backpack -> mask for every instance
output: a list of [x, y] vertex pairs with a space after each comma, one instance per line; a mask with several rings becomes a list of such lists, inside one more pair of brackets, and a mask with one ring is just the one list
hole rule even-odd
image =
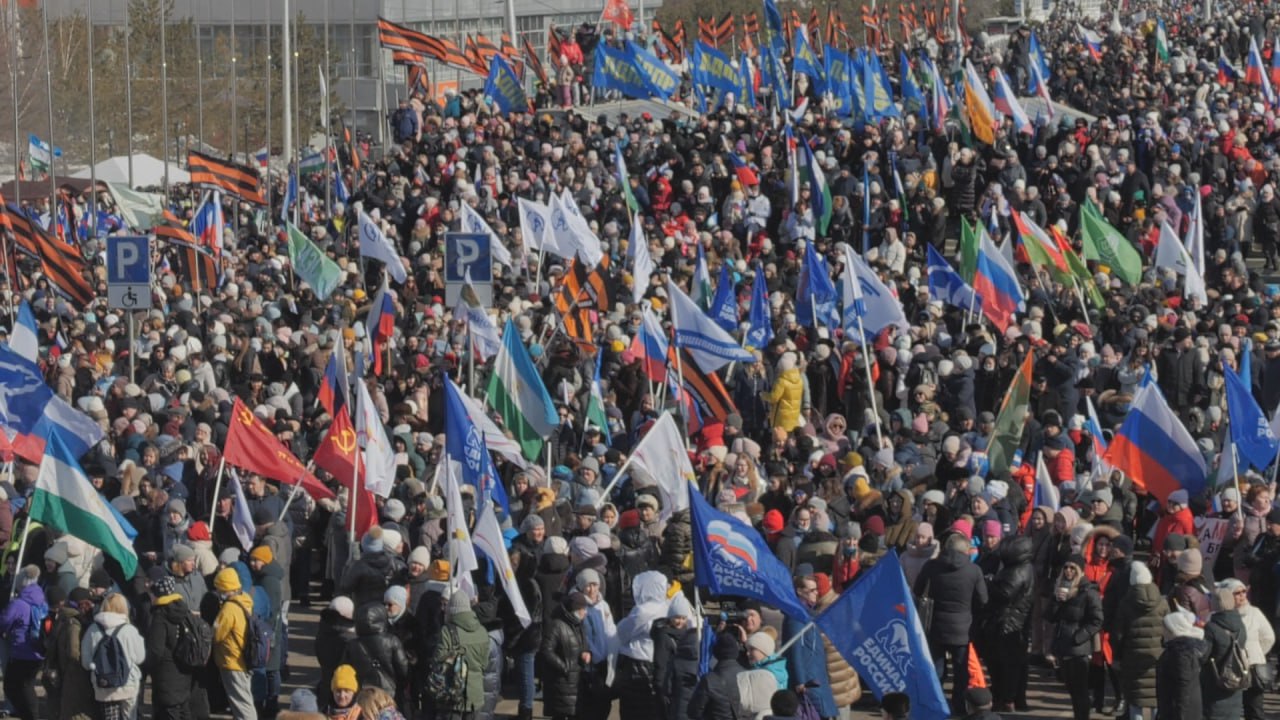
[[178, 634], [172, 655], [181, 668], [191, 670], [202, 668], [207, 664], [211, 654], [213, 639], [213, 631], [209, 624], [197, 616], [188, 612], [178, 626]]
[[264, 669], [269, 661], [273, 637], [273, 630], [271, 624], [237, 604], [238, 608], [245, 614], [247, 622], [244, 647], [244, 661], [248, 670]]
[[430, 663], [427, 671], [425, 687], [427, 693], [434, 701], [438, 709], [459, 709], [465, 707], [466, 697], [466, 689], [469, 670], [456, 629], [448, 626], [441, 629], [449, 635], [453, 650], [440, 660]]
[[116, 689], [124, 687], [128, 681], [130, 673], [130, 663], [117, 636], [126, 624], [122, 623], [111, 631], [99, 625], [102, 635], [93, 653], [91, 668], [96, 686], [103, 689]]
[[1209, 658], [1217, 687], [1222, 690], [1232, 692], [1248, 689], [1251, 685], [1251, 668], [1244, 649], [1240, 643], [1237, 634], [1232, 633], [1230, 637], [1230, 644], [1220, 666], [1216, 658]]
[[53, 619], [50, 615], [47, 603], [42, 603], [38, 605], [30, 605], [28, 623], [25, 629], [24, 641], [39, 648], [45, 648], [45, 640], [48, 636], [52, 626]]

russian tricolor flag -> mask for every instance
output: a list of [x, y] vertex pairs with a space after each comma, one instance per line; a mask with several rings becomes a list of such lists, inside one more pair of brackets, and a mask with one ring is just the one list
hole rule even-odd
[[1240, 80], [1240, 74], [1237, 68], [1235, 68], [1225, 56], [1220, 54], [1217, 63], [1217, 81], [1221, 86]]
[[755, 171], [735, 152], [730, 152], [729, 157], [736, 176], [744, 188], [757, 185], [759, 184], [759, 178]]
[[383, 366], [383, 358], [387, 344], [394, 335], [395, 323], [395, 306], [387, 288], [387, 282], [385, 276], [383, 284], [373, 301], [366, 324], [366, 330], [372, 341], [372, 349], [375, 375], [381, 375]]
[[1280, 85], [1280, 40], [1275, 40], [1272, 46], [1270, 70], [1270, 79], [1273, 85]]
[[220, 255], [223, 247], [223, 236], [225, 225], [225, 220], [221, 204], [220, 192], [209, 192], [191, 220], [191, 231], [201, 245], [210, 250], [216, 255]]
[[666, 365], [669, 349], [669, 344], [665, 333], [656, 317], [649, 308], [642, 310], [642, 323], [632, 342], [631, 352], [640, 358], [647, 377], [654, 382], [665, 382], [667, 375]]
[[1148, 372], [1134, 398], [1130, 411], [1112, 440], [1104, 460], [1132, 477], [1137, 488], [1153, 494], [1163, 504], [1170, 493], [1183, 488], [1193, 497], [1205, 489], [1207, 471], [1204, 459], [1191, 435], [1173, 412]]
[[982, 300], [982, 311], [1003, 334], [1007, 330], [1016, 312], [1025, 306], [1024, 296], [1019, 284], [1013, 267], [996, 246], [984, 227], [979, 227], [980, 241], [978, 251], [973, 285]]
[[1081, 40], [1086, 50], [1095, 61], [1101, 60], [1102, 54], [1102, 42], [1101, 37], [1081, 26], [1077, 24], [1077, 29], [1079, 33]]
[[1256, 39], [1251, 37], [1246, 69], [1245, 80], [1248, 84], [1261, 87], [1265, 99], [1268, 105], [1272, 106], [1276, 105], [1276, 98], [1268, 75], [1264, 70], [1263, 58], [1256, 43]]
[[1000, 112], [1012, 118], [1018, 131], [1030, 135], [1034, 135], [1035, 131], [1029, 118], [1020, 104], [1005, 75], [999, 68], [994, 68], [993, 75], [995, 88], [994, 104]]

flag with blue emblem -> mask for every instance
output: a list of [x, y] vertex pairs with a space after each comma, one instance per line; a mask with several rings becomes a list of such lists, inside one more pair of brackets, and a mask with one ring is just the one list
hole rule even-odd
[[814, 243], [806, 243], [805, 254], [798, 282], [796, 298], [796, 317], [799, 324], [805, 327], [816, 327], [820, 325], [832, 328], [839, 326], [839, 316], [837, 308], [838, 295], [825, 260], [819, 257], [814, 248]]
[[1259, 470], [1269, 467], [1280, 449], [1280, 442], [1272, 431], [1270, 424], [1252, 394], [1248, 382], [1224, 363], [1223, 370], [1230, 423], [1231, 438], [1239, 457]]
[[975, 292], [951, 266], [947, 260], [930, 244], [927, 248], [928, 259], [927, 264], [928, 284], [930, 296], [947, 304], [969, 311], [980, 308], [981, 303]]
[[55, 394], [45, 382], [37, 365], [20, 356], [10, 347], [0, 347], [0, 425], [18, 434], [33, 435], [46, 441], [55, 434], [75, 457], [79, 458], [102, 439], [103, 432], [97, 423]]
[[843, 312], [843, 325], [847, 338], [860, 344], [863, 337], [873, 338], [890, 325], [896, 326], [901, 332], [906, 333], [910, 327], [898, 297], [854, 251], [848, 244], [842, 243], [840, 247], [845, 265], [841, 283], [841, 308]]
[[810, 614], [796, 596], [790, 572], [774, 554], [758, 531], [736, 518], [712, 508], [695, 487], [689, 492], [693, 540], [693, 560], [696, 584], [717, 595], [730, 595], [754, 599], [778, 609], [787, 616], [802, 622], [809, 622]]
[[814, 621], [838, 652], [861, 676], [878, 699], [891, 692], [905, 692], [911, 699], [911, 717], [920, 720], [943, 720], [951, 714], [932, 660], [926, 637], [896, 551], [892, 550], [863, 575]]
[[682, 291], [669, 279], [666, 289], [670, 305], [671, 321], [674, 331], [674, 341], [677, 347], [687, 350], [702, 371], [711, 373], [731, 362], [754, 362], [754, 356], [743, 348], [723, 329], [710, 318]]
[[461, 393], [451, 379], [445, 378], [446, 453], [450, 459], [461, 464], [461, 480], [477, 489], [477, 498], [491, 498], [509, 515], [509, 501], [479, 427], [471, 421], [466, 407], [461, 398]]
[[749, 327], [746, 338], [746, 345], [751, 348], [760, 349], [766, 347], [774, 338], [767, 287], [763, 267], [758, 264], [753, 281], [751, 302], [749, 314]]

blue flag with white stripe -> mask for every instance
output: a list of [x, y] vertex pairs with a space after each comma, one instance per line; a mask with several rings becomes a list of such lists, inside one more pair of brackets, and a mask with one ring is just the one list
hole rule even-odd
[[713, 320], [722, 328], [731, 333], [737, 330], [738, 324], [738, 309], [734, 284], [727, 262], [721, 265], [719, 280], [711, 305], [710, 314]]
[[1280, 444], [1272, 429], [1268, 420], [1251, 393], [1248, 383], [1224, 363], [1223, 369], [1232, 441], [1240, 458], [1260, 470], [1264, 470], [1276, 459]]
[[754, 356], [738, 344], [730, 335], [708, 316], [682, 291], [669, 279], [666, 288], [670, 305], [671, 321], [674, 331], [674, 341], [677, 347], [688, 351], [702, 372], [714, 372], [730, 362], [754, 362]]
[[759, 349], [766, 347], [774, 338], [767, 287], [763, 267], [757, 264], [752, 290], [752, 296], [749, 314], [749, 320], [750, 326], [747, 333], [746, 342], [748, 347]]

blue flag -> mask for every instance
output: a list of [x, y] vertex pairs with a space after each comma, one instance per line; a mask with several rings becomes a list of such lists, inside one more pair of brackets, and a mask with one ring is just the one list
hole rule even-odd
[[797, 291], [796, 312], [797, 322], [803, 327], [815, 327], [819, 324], [831, 328], [840, 327], [840, 318], [838, 309], [839, 297], [826, 262], [818, 256], [814, 248], [814, 243], [806, 243], [805, 257], [801, 270]]
[[298, 196], [298, 185], [296, 172], [291, 169], [285, 194], [280, 211], [282, 220], [287, 220], [289, 209], [297, 202]]
[[[1028, 49], [1029, 62], [1038, 66], [1042, 80], [1046, 83], [1051, 79], [1051, 72], [1042, 49], [1036, 33], [1033, 29], [1030, 34]], [[1033, 95], [1037, 92], [1035, 75], [1029, 67], [1027, 93]]]
[[680, 84], [680, 79], [663, 61], [648, 51], [628, 40], [626, 49], [630, 57], [630, 61], [638, 70], [644, 82], [653, 96], [663, 99], [668, 99], [678, 88]]
[[1267, 468], [1276, 459], [1280, 444], [1272, 430], [1267, 418], [1252, 395], [1249, 384], [1224, 364], [1223, 369], [1230, 422], [1231, 438], [1241, 459], [1260, 470]]
[[904, 52], [900, 51], [900, 88], [905, 108], [912, 104], [918, 104], [917, 112], [922, 119], [928, 119], [928, 103], [913, 74], [909, 60]]
[[501, 54], [495, 54], [491, 60], [490, 71], [483, 89], [483, 93], [502, 114], [527, 111], [529, 106], [527, 98], [518, 75]]
[[695, 85], [710, 87], [729, 92], [737, 92], [739, 88], [738, 70], [733, 67], [730, 59], [723, 53], [699, 40], [694, 45], [690, 70], [692, 80]]
[[710, 309], [711, 319], [727, 331], [731, 333], [736, 331], [738, 327], [738, 308], [733, 280], [727, 263], [722, 263], [717, 287]]
[[889, 78], [876, 53], [866, 53], [863, 66], [863, 72], [865, 100], [864, 111], [868, 118], [876, 120], [887, 117], [901, 117], [894, 102]]
[[981, 308], [981, 301], [975, 292], [932, 245], [927, 245], [928, 258], [927, 262], [928, 284], [930, 296], [947, 304], [966, 310], [977, 310]]
[[853, 64], [849, 55], [831, 45], [826, 45], [823, 55], [829, 90], [835, 103], [834, 110], [839, 117], [851, 117], [854, 111], [852, 91], [850, 83]]
[[791, 103], [790, 87], [787, 78], [786, 68], [782, 60], [782, 54], [767, 44], [762, 50], [761, 56], [762, 64], [762, 76], [764, 80], [771, 88], [774, 94], [775, 100], [779, 107], [784, 108], [790, 107]]
[[777, 608], [785, 615], [802, 622], [809, 622], [810, 614], [796, 596], [790, 572], [773, 553], [758, 532], [738, 519], [712, 508], [696, 488], [690, 487], [690, 505], [693, 535], [693, 554], [696, 583], [714, 594], [747, 597]]
[[628, 53], [611, 47], [607, 43], [601, 42], [596, 45], [593, 86], [601, 90], [608, 91], [615, 90], [628, 97], [640, 99], [649, 98], [650, 91], [646, 81]]
[[746, 55], [742, 53], [739, 58], [738, 73], [738, 81], [737, 98], [738, 102], [748, 107], [755, 107], [756, 101], [754, 86], [754, 79], [751, 70], [751, 66]]
[[506, 515], [510, 514], [508, 499], [500, 478], [493, 463], [481, 430], [471, 419], [458, 389], [451, 379], [445, 377], [445, 390], [446, 454], [453, 460], [462, 464], [462, 480], [477, 489], [477, 498], [490, 497], [503, 511]]
[[823, 61], [818, 58], [809, 41], [807, 27], [802, 24], [795, 28], [794, 43], [793, 71], [804, 73], [812, 80], [816, 92], [820, 95], [826, 92], [827, 84]]
[[911, 717], [920, 720], [943, 720], [951, 715], [932, 661], [926, 638], [896, 552], [892, 550], [814, 620], [840, 654], [870, 686], [877, 699], [890, 692], [905, 692], [911, 699]]
[[338, 202], [345, 204], [349, 201], [349, 193], [340, 171], [333, 174], [334, 181], [333, 198]]
[[750, 327], [747, 333], [746, 344], [750, 348], [761, 349], [767, 346], [774, 337], [774, 332], [771, 319], [767, 286], [765, 280], [763, 267], [757, 264], [752, 290], [752, 297], [749, 314]]

